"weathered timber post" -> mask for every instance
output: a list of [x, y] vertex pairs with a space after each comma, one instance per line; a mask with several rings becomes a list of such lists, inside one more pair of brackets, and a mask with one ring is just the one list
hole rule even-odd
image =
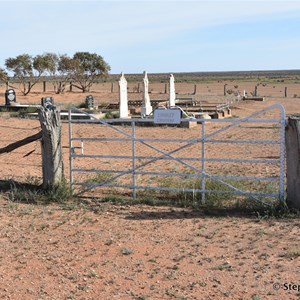
[[258, 95], [258, 87], [259, 86], [255, 85], [254, 96], [257, 97]]
[[197, 85], [195, 83], [194, 88], [193, 94], [196, 95], [197, 89]]
[[284, 92], [284, 97], [287, 98], [287, 87], [285, 87]]
[[225, 84], [224, 86], [224, 90], [223, 93], [225, 97], [227, 94], [227, 84]]
[[41, 107], [39, 111], [39, 118], [42, 130], [42, 138], [41, 142], [42, 150], [42, 159], [43, 181], [43, 188], [48, 189], [59, 186], [63, 179], [63, 162], [61, 140], [61, 130], [60, 109], [52, 105], [46, 105]]
[[46, 90], [46, 81], [43, 81], [43, 91], [45, 94]]
[[114, 91], [114, 83], [112, 81], [111, 86], [111, 93], [115, 92]]
[[287, 198], [286, 203], [289, 208], [296, 208], [300, 209], [300, 115], [295, 115], [288, 118], [288, 123], [286, 127], [286, 154], [287, 176]]

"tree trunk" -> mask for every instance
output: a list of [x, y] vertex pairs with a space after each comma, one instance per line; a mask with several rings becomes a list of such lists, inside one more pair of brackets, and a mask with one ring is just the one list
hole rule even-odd
[[51, 108], [46, 108], [42, 107], [39, 111], [39, 117], [42, 129], [42, 158], [43, 180], [43, 187], [46, 189], [50, 189], [57, 186], [62, 182], [63, 178], [63, 162], [61, 142], [61, 131], [60, 110], [53, 106], [49, 107]]
[[286, 153], [287, 175], [287, 199], [286, 203], [289, 208], [300, 208], [300, 115], [296, 116], [296, 115], [288, 118], [288, 123], [286, 129]]

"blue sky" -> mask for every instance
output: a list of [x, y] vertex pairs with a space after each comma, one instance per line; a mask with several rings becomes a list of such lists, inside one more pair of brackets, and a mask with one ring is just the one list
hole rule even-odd
[[300, 1], [270, 1], [243, 0], [235, 1], [173, 1], [169, 0], [135, 1], [116, 0], [104, 1], [65, 1], [61, 0], [17, 1], [0, 1], [0, 35], [1, 39], [0, 56], [0, 67], [4, 67], [5, 59], [25, 53], [35, 55], [47, 52], [72, 55], [78, 51], [86, 51], [101, 54], [111, 67], [111, 73], [141, 73], [145, 70], [150, 73], [220, 71], [300, 69]]

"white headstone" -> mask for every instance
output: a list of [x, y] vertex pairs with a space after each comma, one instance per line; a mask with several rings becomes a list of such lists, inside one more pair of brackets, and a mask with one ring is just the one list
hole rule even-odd
[[149, 81], [147, 76], [147, 72], [145, 70], [144, 72], [144, 76], [143, 80], [144, 86], [144, 90], [141, 110], [141, 114], [142, 116], [146, 116], [150, 114], [152, 111], [152, 109], [149, 94], [148, 90], [149, 88]]
[[173, 74], [170, 74], [169, 92], [169, 106], [171, 107], [175, 106], [175, 101], [176, 97], [175, 90], [175, 82]]
[[128, 118], [129, 113], [128, 112], [128, 107], [127, 88], [127, 81], [122, 71], [121, 76], [119, 82], [120, 100], [119, 110], [120, 114], [120, 118]]

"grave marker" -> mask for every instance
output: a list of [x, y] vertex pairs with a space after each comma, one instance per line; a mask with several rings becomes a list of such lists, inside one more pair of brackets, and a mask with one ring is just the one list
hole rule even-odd
[[180, 109], [172, 108], [174, 109], [172, 109], [159, 108], [154, 110], [154, 123], [157, 124], [180, 124], [181, 122], [181, 115], [182, 113]]
[[86, 95], [86, 101], [85, 99], [86, 105], [86, 107], [89, 109], [93, 109], [94, 107], [94, 99], [92, 95], [88, 95], [87, 97]]
[[143, 94], [143, 98], [141, 110], [141, 115], [143, 116], [147, 116], [152, 112], [152, 108], [148, 91], [149, 87], [149, 81], [147, 76], [147, 72], [145, 70], [144, 72], [144, 76], [143, 81], [144, 85]]
[[173, 74], [170, 74], [170, 78], [169, 91], [169, 107], [174, 107], [175, 105], [176, 94], [175, 93], [175, 80]]
[[14, 106], [18, 104], [16, 101], [16, 94], [14, 90], [15, 89], [8, 89], [7, 91], [6, 89], [5, 96], [5, 105], [10, 106]]
[[128, 106], [127, 87], [127, 81], [122, 71], [121, 76], [119, 82], [119, 87], [120, 103], [119, 110], [120, 114], [120, 118], [128, 118], [128, 114], [129, 114], [128, 110]]

